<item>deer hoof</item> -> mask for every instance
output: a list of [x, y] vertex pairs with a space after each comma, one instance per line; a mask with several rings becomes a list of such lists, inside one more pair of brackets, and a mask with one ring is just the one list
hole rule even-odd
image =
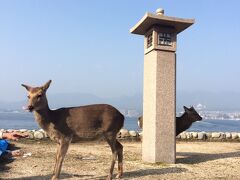
[[105, 179], [108, 180], [112, 180], [112, 175], [107, 175], [109, 176]]
[[119, 163], [118, 168], [118, 173], [116, 177], [118, 179], [120, 179], [122, 177], [123, 173], [123, 168], [122, 163]]
[[53, 180], [58, 180], [58, 178], [54, 176], [50, 179]]
[[116, 179], [121, 179], [122, 175], [122, 173], [118, 173], [120, 174], [117, 174]]

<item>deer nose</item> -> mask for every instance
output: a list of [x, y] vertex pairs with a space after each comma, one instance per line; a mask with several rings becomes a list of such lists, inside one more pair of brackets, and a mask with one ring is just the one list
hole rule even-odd
[[31, 104], [30, 106], [29, 104], [28, 109], [30, 112], [33, 111], [34, 108]]

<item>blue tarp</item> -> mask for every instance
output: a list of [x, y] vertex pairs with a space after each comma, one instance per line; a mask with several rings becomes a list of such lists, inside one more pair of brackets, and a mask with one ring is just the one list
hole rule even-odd
[[0, 156], [5, 152], [6, 152], [8, 145], [9, 144], [7, 140], [0, 140]]

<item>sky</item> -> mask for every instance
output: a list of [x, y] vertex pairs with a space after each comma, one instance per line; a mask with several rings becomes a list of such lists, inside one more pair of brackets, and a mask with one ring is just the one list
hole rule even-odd
[[25, 99], [25, 90], [19, 85], [23, 83], [35, 86], [39, 86], [51, 79], [52, 83], [48, 93], [87, 93], [102, 97], [108, 97], [131, 96], [142, 93], [143, 83], [143, 36], [130, 34], [129, 30], [148, 12], [154, 13], [159, 6], [165, 10], [165, 15], [184, 18], [195, 18], [195, 24], [178, 35], [177, 48], [177, 91], [187, 91], [192, 92], [203, 91], [216, 92], [227, 91], [240, 93], [240, 85], [239, 81], [240, 73], [240, 21], [239, 0], [203, 0], [199, 1], [185, 0], [131, 0], [116, 1], [108, 0], [103, 1], [95, 0], [82, 1], [76, 0], [0, 0], [0, 101], [17, 101]]

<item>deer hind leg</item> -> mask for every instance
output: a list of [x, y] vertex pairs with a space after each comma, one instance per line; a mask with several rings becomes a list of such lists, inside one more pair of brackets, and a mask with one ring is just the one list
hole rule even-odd
[[112, 176], [115, 164], [115, 162], [117, 158], [118, 154], [116, 146], [116, 135], [111, 134], [113, 133], [107, 133], [109, 134], [104, 134], [104, 136], [111, 149], [112, 153], [112, 159], [110, 169], [109, 174], [107, 178], [107, 180], [112, 180]]
[[118, 173], [116, 177], [116, 178], [120, 179], [123, 174], [123, 147], [121, 143], [117, 140], [116, 141], [116, 146], [118, 157]]
[[61, 139], [59, 144], [58, 147], [56, 159], [56, 162], [54, 170], [54, 174], [52, 178], [52, 180], [58, 180], [59, 178], [60, 173], [63, 161], [67, 152], [69, 145], [71, 141], [71, 138], [66, 138], [62, 140]]

